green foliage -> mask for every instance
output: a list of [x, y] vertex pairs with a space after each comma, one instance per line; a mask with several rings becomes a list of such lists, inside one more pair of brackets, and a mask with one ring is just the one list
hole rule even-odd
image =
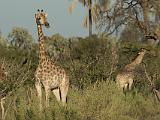
[[32, 74], [32, 70], [30, 70], [30, 65], [32, 64], [28, 63], [22, 67], [22, 64], [17, 64], [15, 60], [11, 61], [7, 60], [4, 59], [6, 58], [2, 58], [0, 63], [3, 64], [4, 69], [7, 74], [6, 79], [0, 82], [0, 96], [5, 96], [12, 95], [16, 89], [17, 89], [22, 86], [23, 86], [25, 82], [30, 80], [32, 79], [31, 74]]
[[[21, 120], [25, 119], [30, 120], [82, 120], [91, 120], [89, 119], [96, 120], [140, 120], [159, 120], [160, 116], [159, 111], [160, 113], [160, 104], [156, 103], [152, 97], [152, 96], [145, 97], [141, 94], [140, 93], [134, 94], [132, 92], [127, 94], [126, 96], [118, 90], [117, 89], [115, 83], [111, 82], [101, 82], [90, 86], [82, 92], [78, 91], [75, 91], [72, 89], [69, 90], [68, 103], [66, 108], [62, 107], [60, 103], [59, 105], [55, 97], [51, 95], [50, 103], [50, 107], [46, 109], [44, 105], [44, 110], [41, 114], [38, 108], [38, 101], [34, 88], [29, 87], [25, 87], [21, 88], [16, 92], [15, 92], [14, 96], [8, 98], [6, 102], [6, 107], [11, 103], [13, 104], [9, 106], [8, 107], [8, 113], [6, 117], [7, 120], [12, 120], [17, 119]], [[13, 100], [15, 101], [10, 101]]]
[[70, 71], [69, 70], [71, 77], [71, 83], [74, 85], [78, 86], [79, 88], [83, 88], [90, 84], [91, 84], [97, 81], [98, 80], [104, 80], [109, 76], [111, 59], [109, 54], [108, 53], [110, 52], [109, 41], [106, 39], [99, 39], [96, 37], [94, 38], [92, 38], [82, 39], [78, 41], [75, 41], [71, 42], [72, 49], [71, 47], [70, 52], [70, 58], [67, 62], [66, 60], [61, 63], [63, 63], [67, 64], [67, 66]]
[[[142, 39], [142, 37], [141, 39], [142, 34], [138, 28], [134, 25], [132, 24], [128, 24], [122, 32], [122, 33], [120, 37], [121, 40], [126, 41], [136, 41]], [[132, 35], [132, 39], [131, 37]]]
[[10, 40], [11, 44], [17, 47], [21, 48], [25, 48], [30, 49], [31, 47], [31, 45], [33, 41], [33, 39], [31, 35], [28, 31], [27, 29], [19, 27], [14, 27], [11, 32], [12, 33], [9, 33], [8, 37]]
[[[116, 50], [115, 55], [116, 53], [118, 57], [117, 59], [118, 63], [114, 63], [115, 61], [113, 58], [113, 44], [111, 39], [109, 38], [99, 38], [96, 36], [94, 36], [90, 38], [74, 38], [66, 39], [61, 36], [57, 34], [57, 35], [48, 38], [46, 42], [47, 42], [46, 47], [49, 53], [50, 57], [54, 60], [55, 60], [66, 69], [70, 77], [71, 86], [76, 88], [77, 89], [81, 89], [85, 88], [89, 85], [94, 83], [98, 81], [114, 80], [114, 79], [116, 75], [119, 70], [123, 69], [124, 66], [129, 63], [134, 59], [138, 52], [140, 48], [145, 48], [149, 50], [145, 56], [143, 62], [144, 65], [145, 62], [147, 69], [147, 74], [148, 72], [150, 77], [156, 76], [152, 79], [156, 84], [157, 87], [157, 82], [155, 81], [158, 81], [160, 77], [158, 73], [160, 73], [159, 69], [159, 48], [152, 48], [144, 44], [139, 41], [120, 41], [114, 45]], [[149, 92], [151, 88], [148, 89], [148, 80], [146, 80], [146, 75], [144, 71], [143, 65], [139, 65], [141, 66], [137, 68], [137, 69], [135, 81], [135, 87], [144, 92]], [[118, 69], [112, 70], [115, 66]], [[52, 47], [47, 47], [47, 46], [51, 46]]]
[[[96, 36], [89, 38], [72, 38], [66, 39], [58, 34], [51, 37], [46, 37], [46, 49], [50, 57], [65, 68], [70, 78], [70, 86], [69, 90], [68, 103], [66, 108], [62, 107], [55, 99], [54, 95], [51, 95], [50, 100], [50, 108], [44, 108], [43, 113], [40, 113], [38, 106], [39, 101], [38, 101], [36, 92], [34, 86], [34, 74], [38, 61], [38, 44], [32, 42], [31, 44], [33, 48], [31, 50], [21, 49], [15, 46], [0, 44], [0, 62], [5, 59], [6, 69], [8, 76], [6, 80], [0, 83], [1, 96], [2, 93], [7, 95], [5, 106], [7, 112], [6, 119], [9, 120], [55, 120], [122, 120], [160, 120], [160, 107], [152, 92], [152, 87], [149, 86], [149, 82], [146, 73], [154, 84], [157, 90], [160, 90], [160, 68], [159, 60], [160, 58], [160, 47], [153, 48], [141, 43], [137, 41], [118, 41], [113, 45], [112, 39], [104, 37], [100, 38]], [[114, 79], [118, 71], [122, 69], [127, 64], [133, 60], [141, 47], [148, 49], [143, 61], [143, 63], [137, 69], [134, 85], [133, 89], [125, 94], [121, 93], [116, 87]], [[114, 61], [114, 54], [117, 54], [118, 63]], [[146, 67], [146, 71], [143, 66], [144, 63]], [[26, 63], [23, 61], [27, 60]]]
[[68, 54], [66, 52], [68, 48], [68, 43], [67, 39], [66, 39], [62, 36], [60, 34], [56, 34], [52, 36], [44, 39], [46, 39], [46, 45], [45, 43], [46, 49], [46, 50], [49, 54], [49, 56], [56, 60], [57, 59], [59, 58], [60, 59], [59, 57], [63, 57], [64, 55], [62, 54]]

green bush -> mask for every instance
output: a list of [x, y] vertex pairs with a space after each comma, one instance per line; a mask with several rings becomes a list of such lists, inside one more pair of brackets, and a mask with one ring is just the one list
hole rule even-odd
[[[6, 109], [8, 106], [8, 110], [6, 118], [8, 120], [12, 120], [17, 119], [21, 120], [25, 119], [30, 120], [82, 120], [136, 120], [159, 120], [160, 116], [160, 104], [156, 102], [152, 96], [145, 97], [140, 93], [133, 94], [133, 92], [128, 93], [125, 95], [118, 90], [114, 82], [100, 82], [88, 87], [88, 88], [82, 91], [75, 91], [72, 89], [69, 90], [68, 100], [67, 107], [62, 107], [62, 105], [57, 102], [55, 97], [52, 95], [50, 99], [50, 107], [46, 109], [44, 105], [44, 110], [41, 114], [38, 107], [38, 99], [35, 92], [35, 89], [30, 87], [22, 87], [15, 92], [14, 96], [8, 97], [6, 104]], [[43, 102], [45, 98], [43, 96]]]
[[[0, 60], [5, 59], [7, 71], [10, 71], [6, 81], [0, 83], [0, 91], [4, 91], [5, 94], [12, 92], [6, 99], [5, 108], [7, 112], [6, 120], [41, 120], [39, 119], [53, 120], [115, 120], [160, 120], [160, 107], [153, 94], [146, 73], [154, 84], [158, 91], [160, 88], [160, 68], [159, 60], [160, 58], [160, 47], [152, 48], [140, 42], [134, 41], [118, 41], [113, 46], [113, 42], [111, 38], [99, 38], [95, 36], [91, 38], [74, 38], [66, 39], [58, 35], [56, 37], [46, 38], [46, 48], [48, 45], [52, 46], [47, 49], [48, 55], [60, 65], [62, 65], [66, 70], [70, 78], [70, 87], [68, 99], [68, 104], [66, 108], [57, 103], [54, 96], [51, 96], [50, 101], [50, 108], [45, 108], [42, 114], [38, 111], [38, 101], [34, 85], [34, 73], [38, 63], [38, 43], [32, 43], [32, 49], [29, 50], [21, 49], [15, 46], [0, 44]], [[137, 68], [135, 80], [133, 89], [125, 94], [121, 93], [116, 87], [114, 80], [117, 73], [137, 55], [138, 50], [143, 47], [149, 50], [144, 57], [143, 63]], [[143, 66], [145, 63], [146, 71]], [[24, 64], [25, 59], [28, 61]], [[117, 54], [117, 57], [113, 56]]]

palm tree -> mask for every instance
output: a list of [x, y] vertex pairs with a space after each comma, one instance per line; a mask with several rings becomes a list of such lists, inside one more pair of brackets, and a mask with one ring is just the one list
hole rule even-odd
[[93, 35], [92, 34], [92, 26], [93, 22], [96, 23], [97, 23], [99, 14], [100, 14], [101, 9], [102, 5], [104, 9], [108, 4], [108, 1], [110, 0], [97, 0], [99, 1], [95, 0], [72, 0], [72, 2], [70, 6], [69, 7], [69, 14], [71, 14], [75, 8], [76, 5], [78, 1], [84, 5], [84, 7], [86, 7], [88, 11], [88, 12], [87, 16], [86, 14], [83, 20], [83, 23], [84, 27], [88, 28], [89, 32], [89, 36]]

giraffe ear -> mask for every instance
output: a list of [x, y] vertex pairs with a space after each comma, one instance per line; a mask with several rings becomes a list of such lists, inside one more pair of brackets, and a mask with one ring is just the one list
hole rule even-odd
[[35, 14], [35, 18], [37, 18], [37, 14]]

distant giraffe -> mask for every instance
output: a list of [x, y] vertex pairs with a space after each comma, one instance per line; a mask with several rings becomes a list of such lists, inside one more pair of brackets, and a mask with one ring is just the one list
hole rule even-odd
[[[5, 114], [4, 116], [5, 112], [4, 106], [5, 102], [5, 98], [7, 98], [0, 92], [1, 93], [0, 96], [1, 112], [1, 119], [4, 120], [5, 118]], [[0, 66], [0, 83], [4, 81], [6, 79], [7, 73], [5, 70], [5, 67], [3, 62]]]
[[123, 90], [126, 90], [129, 85], [129, 89], [130, 91], [133, 83], [135, 70], [137, 66], [141, 63], [146, 52], [146, 51], [145, 49], [141, 49], [139, 53], [138, 52], [138, 56], [133, 60], [134, 61], [124, 67], [124, 69], [119, 73], [118, 74], [116, 78], [116, 82], [119, 88]]
[[53, 92], [56, 97], [58, 101], [62, 101], [63, 105], [65, 105], [66, 101], [66, 99], [68, 91], [69, 83], [69, 79], [65, 71], [62, 67], [59, 66], [49, 58], [46, 54], [45, 48], [44, 45], [45, 39], [44, 41], [44, 36], [42, 30], [42, 26], [49, 27], [49, 23], [47, 21], [47, 14], [42, 11], [44, 10], [37, 10], [39, 11], [35, 14], [35, 18], [36, 20], [38, 33], [39, 41], [39, 63], [37, 68], [35, 74], [36, 81], [35, 86], [37, 90], [38, 95], [40, 102], [40, 109], [42, 109], [42, 97], [41, 84], [43, 84], [45, 90], [46, 104], [47, 108], [49, 105], [49, 97], [50, 91], [54, 91]]

